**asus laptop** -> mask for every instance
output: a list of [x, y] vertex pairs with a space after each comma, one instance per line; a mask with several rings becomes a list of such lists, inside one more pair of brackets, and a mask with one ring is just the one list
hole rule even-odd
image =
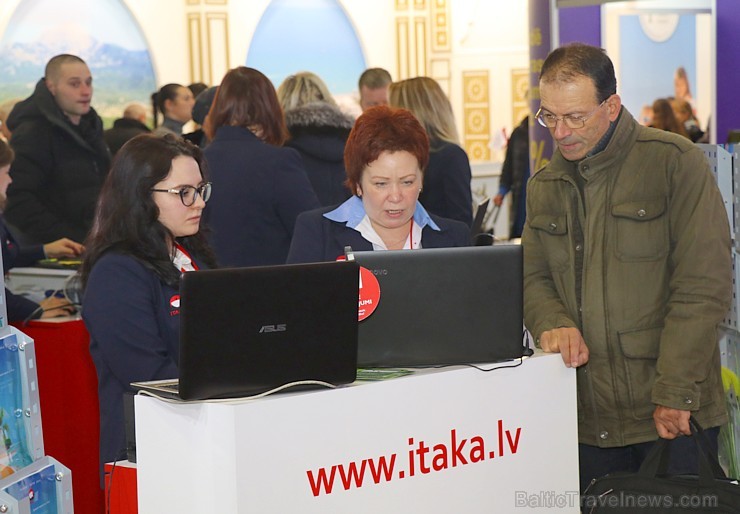
[[350, 262], [319, 263], [194, 271], [183, 274], [180, 287], [180, 342], [179, 381], [134, 382], [133, 387], [186, 400], [195, 400], [252, 396], [289, 384], [307, 381], [320, 381], [334, 386], [354, 382], [356, 375], [358, 316], [358, 265]]
[[352, 252], [355, 262], [371, 271], [362, 273], [362, 289], [368, 288], [369, 274], [376, 279], [379, 292], [377, 299], [365, 299], [366, 303], [376, 302], [373, 312], [359, 322], [358, 345], [358, 367], [416, 367], [484, 363], [520, 358], [524, 353], [523, 332], [523, 285], [522, 248], [519, 244], [490, 246], [390, 251]]

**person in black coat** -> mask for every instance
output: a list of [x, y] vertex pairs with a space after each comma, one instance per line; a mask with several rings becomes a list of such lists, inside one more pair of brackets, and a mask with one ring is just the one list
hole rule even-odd
[[12, 133], [11, 144], [17, 156], [12, 166], [13, 183], [8, 190], [8, 203], [5, 213], [6, 218], [19, 231], [18, 236], [22, 243], [45, 243], [65, 237], [82, 242], [90, 229], [98, 194], [110, 166], [110, 155], [104, 140], [102, 121], [90, 104], [92, 96], [92, 77], [86, 63], [74, 55], [62, 54], [51, 59], [46, 67], [45, 77], [38, 82], [32, 95], [15, 106], [8, 119], [8, 126]]
[[345, 147], [345, 165], [347, 172], [347, 182], [355, 194], [339, 206], [314, 210], [302, 214], [298, 217], [287, 263], [331, 261], [344, 256], [344, 247], [351, 246], [353, 250], [391, 250], [467, 246], [470, 240], [470, 230], [467, 224], [429, 214], [418, 200], [429, 155], [429, 141], [424, 129], [412, 113], [406, 110], [380, 106], [367, 109], [357, 120]]
[[83, 289], [83, 319], [91, 338], [90, 353], [97, 371], [100, 412], [100, 465], [125, 458], [123, 394], [134, 393], [131, 382], [178, 378], [180, 312], [179, 280], [182, 273], [215, 265], [215, 259], [201, 230], [202, 212], [211, 190], [205, 174], [205, 162], [200, 149], [172, 134], [162, 136], [138, 135], [122, 147], [101, 193], [94, 225], [86, 244], [86, 251], [80, 272]]
[[324, 82], [315, 74], [308, 72], [301, 72], [286, 78], [277, 90], [278, 98], [284, 110], [290, 138], [285, 145], [300, 151], [304, 166], [321, 205], [328, 206], [342, 202], [352, 195], [344, 183], [346, 177], [343, 162], [344, 147], [353, 124], [353, 119], [341, 112]]
[[145, 124], [147, 112], [144, 106], [138, 103], [133, 103], [126, 106], [123, 113], [123, 117], [115, 120], [112, 128], [105, 130], [104, 134], [104, 138], [113, 157], [118, 151], [127, 141], [140, 134], [149, 133], [151, 129]]
[[389, 105], [410, 110], [425, 128], [430, 140], [430, 150], [429, 163], [424, 175], [424, 190], [419, 199], [431, 213], [464, 222], [470, 226], [473, 221], [473, 204], [471, 186], [472, 172], [467, 154], [460, 146], [452, 107], [448, 98], [440, 86], [434, 79], [427, 77], [417, 77], [390, 84]]
[[508, 142], [497, 195], [493, 199], [494, 205], [500, 207], [506, 194], [511, 192], [510, 225], [509, 239], [520, 238], [523, 230], [526, 216], [526, 187], [530, 174], [529, 141], [529, 116], [526, 116], [512, 132]]
[[229, 71], [220, 85], [203, 129], [211, 141], [204, 151], [212, 176], [215, 197], [204, 213], [212, 233], [211, 241], [220, 265], [231, 267], [284, 264], [292, 238], [296, 218], [300, 213], [321, 206], [303, 167], [301, 156], [296, 150], [282, 146], [288, 136], [283, 114], [274, 87], [268, 78], [258, 71], [248, 67], [239, 67]]
[[[48, 257], [78, 257], [83, 250], [83, 246], [66, 238], [44, 245], [20, 246], [6, 225], [3, 216], [0, 214], [0, 245], [2, 249], [2, 262], [4, 273], [16, 266], [28, 266]], [[55, 317], [67, 315], [74, 311], [74, 307], [68, 299], [53, 295], [37, 303], [21, 295], [16, 295], [5, 287], [5, 292], [8, 322], [23, 322], [31, 319]], [[13, 151], [4, 141], [0, 139], [0, 212], [4, 207], [6, 200], [6, 191], [12, 180], [9, 170], [14, 157]]]

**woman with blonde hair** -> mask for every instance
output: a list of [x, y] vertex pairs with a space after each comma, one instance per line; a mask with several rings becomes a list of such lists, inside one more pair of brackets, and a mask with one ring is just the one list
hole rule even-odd
[[417, 77], [390, 84], [389, 105], [410, 110], [425, 128], [430, 140], [430, 154], [429, 163], [424, 176], [423, 190], [419, 199], [429, 211], [440, 216], [462, 221], [470, 225], [472, 220], [471, 168], [467, 154], [460, 146], [455, 120], [450, 101], [438, 83], [429, 77]]
[[341, 112], [323, 80], [312, 72], [300, 72], [286, 78], [279, 87], [277, 91], [278, 98], [285, 112], [286, 123], [291, 136], [285, 145], [296, 149], [301, 155], [306, 172], [321, 205], [328, 206], [341, 203], [352, 195], [344, 183], [345, 177], [343, 158], [345, 144], [353, 125], [353, 120]]

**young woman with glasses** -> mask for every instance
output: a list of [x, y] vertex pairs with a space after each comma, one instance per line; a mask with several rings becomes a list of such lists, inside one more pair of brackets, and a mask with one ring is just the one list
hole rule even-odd
[[83, 289], [83, 318], [91, 337], [90, 351], [97, 370], [100, 408], [101, 464], [121, 458], [125, 453], [123, 394], [131, 389], [130, 382], [178, 377], [179, 325], [179, 277], [185, 272], [215, 265], [215, 260], [201, 229], [201, 213], [211, 193], [201, 149], [172, 135], [161, 137], [142, 135], [131, 140], [119, 151], [100, 194], [93, 227], [86, 243], [86, 250], [81, 270]]

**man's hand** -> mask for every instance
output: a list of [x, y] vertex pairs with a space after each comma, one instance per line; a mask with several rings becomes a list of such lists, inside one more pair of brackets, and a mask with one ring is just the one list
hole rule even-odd
[[63, 238], [44, 245], [44, 251], [47, 257], [51, 258], [68, 257], [79, 257], [84, 250], [84, 246], [81, 244], [67, 238]]
[[560, 353], [564, 362], [567, 367], [578, 367], [587, 363], [589, 358], [589, 351], [581, 334], [577, 328], [562, 327], [543, 332], [540, 337], [540, 345], [543, 351], [553, 353]]
[[497, 194], [497, 195], [493, 197], [493, 202], [495, 206], [499, 206], [499, 208], [502, 204], [504, 199], [504, 195], [500, 194]]
[[658, 405], [655, 410], [653, 416], [658, 434], [661, 438], [668, 439], [674, 439], [680, 435], [691, 435], [689, 420], [691, 413], [690, 411], [680, 410]]

